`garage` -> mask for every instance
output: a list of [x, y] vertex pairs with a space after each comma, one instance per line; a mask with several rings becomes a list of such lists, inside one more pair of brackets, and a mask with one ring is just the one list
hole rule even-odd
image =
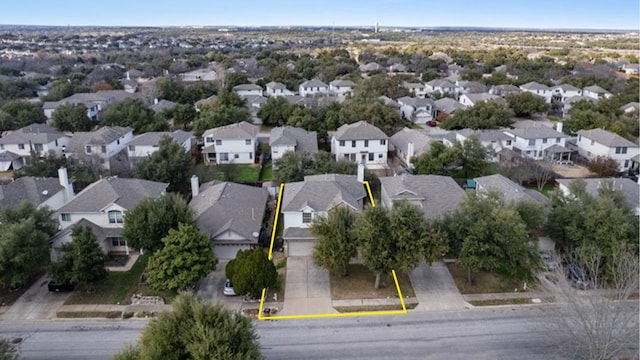
[[243, 250], [250, 249], [250, 245], [226, 244], [214, 244], [214, 253], [218, 259], [235, 259], [236, 255], [239, 250]]
[[286, 256], [311, 256], [313, 251], [314, 242], [314, 238], [309, 229], [303, 228], [287, 228], [283, 235], [286, 247]]

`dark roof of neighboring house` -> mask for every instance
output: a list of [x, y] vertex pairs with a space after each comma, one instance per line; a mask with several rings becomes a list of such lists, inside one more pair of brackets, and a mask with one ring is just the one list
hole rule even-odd
[[388, 139], [388, 137], [383, 131], [376, 127], [364, 121], [360, 121], [352, 124], [346, 124], [339, 127], [333, 136], [338, 140], [367, 140]]
[[534, 81], [527, 83], [520, 86], [521, 89], [532, 90], [542, 90], [547, 91], [551, 89], [546, 85], [538, 83]]
[[212, 136], [216, 139], [243, 139], [252, 138], [256, 137], [259, 131], [259, 127], [244, 121], [239, 123], [237, 123], [206, 130], [203, 136]]
[[[609, 182], [612, 186], [612, 188], [622, 193], [629, 206], [634, 208], [640, 206], [640, 184], [628, 178], [584, 178], [582, 179], [586, 184], [585, 191], [596, 199], [599, 195], [599, 189], [604, 182]], [[558, 183], [567, 187], [575, 179], [556, 179]]]
[[488, 190], [492, 189], [500, 193], [505, 201], [529, 201], [544, 204], [550, 204], [550, 200], [542, 194], [534, 190], [525, 188], [500, 174], [492, 175], [474, 178], [478, 187], [480, 186]]
[[605, 130], [600, 128], [588, 130], [581, 130], [576, 133], [583, 137], [587, 138], [596, 142], [603, 145], [610, 147], [638, 147], [638, 145], [614, 133]]
[[288, 126], [276, 127], [271, 130], [270, 141], [270, 146], [285, 145], [291, 145], [296, 147], [296, 152], [303, 152], [314, 153], [318, 152], [317, 133], [313, 131], [308, 131], [299, 128]]
[[285, 184], [282, 201], [282, 211], [299, 211], [307, 206], [317, 211], [327, 211], [343, 202], [347, 204], [356, 210], [360, 210], [358, 201], [366, 197], [366, 193], [363, 184], [357, 181], [356, 176], [352, 175], [329, 174], [321, 175], [306, 176], [304, 181]]
[[237, 85], [232, 88], [236, 91], [249, 91], [258, 90], [262, 91], [263, 90], [261, 86], [254, 84], [239, 84], [241, 85]]
[[430, 105], [433, 110], [436, 106], [436, 104], [433, 99], [427, 98], [417, 98], [413, 97], [405, 96], [400, 98], [399, 99], [398, 97], [397, 102], [406, 105], [411, 106], [414, 108], [423, 107], [427, 107], [425, 106]]
[[154, 112], [158, 112], [166, 110], [170, 110], [176, 107], [177, 103], [167, 100], [163, 99], [154, 104], [150, 106], [150, 109], [154, 111]]
[[191, 200], [190, 205], [196, 213], [198, 229], [208, 234], [212, 239], [227, 231], [231, 231], [242, 236], [253, 243], [257, 243], [258, 237], [254, 237], [254, 233], [259, 233], [261, 228], [269, 192], [265, 188], [261, 188], [228, 182], [217, 182], [213, 181], [202, 185], [198, 195]]
[[65, 135], [56, 129], [46, 124], [32, 124], [8, 133], [0, 138], [0, 144], [29, 144], [30, 140], [33, 144], [37, 143], [46, 144], [60, 138], [65, 137]]
[[72, 213], [97, 212], [114, 203], [127, 210], [131, 209], [141, 200], [148, 197], [158, 197], [165, 191], [169, 184], [139, 179], [111, 177], [107, 177], [91, 184], [76, 195], [77, 196], [57, 211], [59, 212]]
[[436, 99], [434, 103], [437, 110], [445, 113], [450, 114], [458, 110], [463, 110], [467, 108], [467, 106], [453, 99], [444, 97], [446, 98]]
[[524, 128], [516, 129], [505, 130], [505, 132], [510, 133], [521, 138], [526, 139], [555, 138], [566, 138], [566, 135], [557, 131], [552, 128], [544, 126], [540, 126], [538, 127], [528, 127]]
[[179, 144], [183, 144], [186, 140], [192, 137], [192, 133], [181, 130], [177, 130], [173, 132], [149, 132], [138, 135], [133, 138], [128, 144], [130, 146], [149, 146], [158, 145], [164, 136], [168, 136], [170, 137]]
[[21, 202], [25, 200], [36, 207], [63, 189], [58, 178], [40, 178], [28, 176], [19, 178], [8, 184], [0, 186], [0, 207], [11, 208], [16, 208]]
[[406, 200], [412, 203], [420, 203], [426, 219], [434, 219], [449, 213], [455, 212], [458, 208], [465, 195], [464, 191], [451, 177], [435, 175], [401, 175], [403, 176], [383, 177], [379, 178], [382, 188], [392, 201]]
[[321, 81], [316, 79], [311, 79], [313, 80], [308, 80], [304, 82], [300, 85], [300, 87], [305, 88], [319, 87], [323, 87], [327, 88], [329, 86], [328, 85]]
[[408, 148], [409, 143], [414, 143], [414, 155], [419, 155], [430, 150], [430, 144], [433, 140], [429, 137], [423, 131], [414, 129], [404, 128], [391, 136], [389, 140], [392, 145], [406, 153]]

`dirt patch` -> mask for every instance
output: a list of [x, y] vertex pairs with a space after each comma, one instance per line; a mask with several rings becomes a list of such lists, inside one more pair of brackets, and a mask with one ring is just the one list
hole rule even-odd
[[[402, 310], [402, 305], [372, 305], [366, 306], [351, 306], [345, 307], [341, 306], [333, 307], [340, 313], [360, 312], [377, 311], [393, 311]], [[415, 309], [415, 307], [419, 304], [415, 303], [405, 304], [407, 310]]]
[[[365, 299], [388, 298], [398, 298], [398, 292], [393, 278], [391, 274], [382, 275], [381, 285], [379, 289], [374, 289], [375, 276], [361, 264], [350, 264], [348, 267], [348, 276], [343, 277], [338, 274], [330, 273], [331, 296], [332, 300]], [[415, 293], [407, 274], [400, 273], [396, 273], [398, 281], [403, 297], [415, 297]]]
[[579, 165], [572, 165], [572, 166], [557, 164], [552, 164], [552, 168], [554, 172], [562, 177], [567, 178], [582, 178], [592, 176], [596, 175], [589, 171], [586, 167]]
[[[467, 270], [456, 263], [446, 263], [447, 266], [461, 294], [474, 294], [497, 293], [513, 292], [516, 290], [521, 291], [524, 283], [516, 279], [505, 279], [496, 274], [482, 271], [478, 272], [471, 272], [472, 284], [468, 283]], [[532, 284], [528, 284], [528, 290], [534, 290]]]
[[265, 301], [275, 301], [280, 302], [284, 301], [285, 293], [286, 269], [286, 262], [287, 260], [282, 252], [273, 252], [272, 256], [272, 260], [276, 267], [278, 274], [278, 281], [277, 285], [273, 288], [268, 289], [265, 295]]

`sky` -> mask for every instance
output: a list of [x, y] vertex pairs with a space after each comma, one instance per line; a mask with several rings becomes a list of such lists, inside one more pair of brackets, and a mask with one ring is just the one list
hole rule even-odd
[[340, 26], [372, 26], [377, 22], [381, 26], [403, 26], [418, 27], [451, 26], [574, 29], [619, 29], [640, 31], [640, 1], [636, 0], [395, 0], [102, 0], [0, 0], [0, 24], [81, 26], [86, 25], [111, 26], [206, 26], [226, 25], [249, 26], [283, 26], [292, 25], [315, 26], [331, 25]]

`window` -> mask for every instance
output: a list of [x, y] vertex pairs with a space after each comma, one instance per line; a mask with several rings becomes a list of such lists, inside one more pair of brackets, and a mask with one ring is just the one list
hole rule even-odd
[[126, 242], [123, 238], [117, 237], [109, 237], [106, 239], [111, 240], [112, 247], [121, 247], [126, 246]]
[[629, 164], [629, 160], [625, 160], [624, 167], [624, 168], [628, 168]]
[[534, 139], [530, 139], [528, 143], [529, 146], [535, 146], [536, 140]]
[[364, 147], [368, 147], [369, 141], [368, 140], [364, 140]]
[[18, 144], [18, 149], [23, 150], [25, 149], [24, 144]]
[[340, 141], [339, 142], [339, 146], [344, 147], [345, 146], [345, 142], [346, 141], [342, 140]]
[[251, 139], [245, 139], [245, 145], [251, 145]]
[[352, 147], [356, 147], [356, 142], [354, 139], [352, 142]]
[[119, 145], [120, 144], [120, 140], [118, 138], [117, 140], [117, 144]]
[[253, 153], [249, 153], [249, 159], [253, 159]]
[[344, 154], [344, 158], [347, 160], [349, 160], [349, 154]]
[[85, 150], [87, 154], [93, 153], [92, 152], [91, 146], [87, 145], [86, 147], [85, 145]]
[[386, 145], [386, 141], [387, 140], [384, 139], [380, 140], [380, 145]]
[[101, 151], [102, 153], [106, 153], [107, 151], [107, 147], [104, 145], [101, 146]]
[[369, 153], [368, 156], [368, 160], [370, 161], [374, 161], [374, 158], [375, 154], [373, 153]]
[[626, 154], [627, 152], [627, 147], [616, 147], [615, 149], [615, 153], [618, 154]]
[[312, 219], [312, 213], [308, 212], [304, 212], [302, 215], [302, 219], [304, 224], [308, 224], [311, 223]]
[[578, 141], [581, 141], [581, 135], [578, 136]]
[[61, 221], [66, 222], [70, 222], [71, 220], [71, 214], [69, 213], [62, 213], [61, 216]]
[[205, 142], [210, 143], [214, 143], [214, 141], [213, 137], [206, 137], [205, 140]]
[[112, 210], [108, 212], [109, 223], [112, 224], [121, 224], [123, 223], [122, 212], [117, 210]]
[[222, 140], [220, 139], [216, 139], [215, 141], [215, 145], [222, 145]]
[[229, 159], [229, 154], [227, 153], [220, 153], [220, 161], [228, 161]]
[[56, 138], [55, 143], [56, 148], [58, 145], [58, 141]]
[[509, 146], [513, 143], [512, 142], [511, 140], [507, 140], [506, 143], [507, 146]]
[[234, 159], [239, 159], [239, 154], [235, 153], [237, 154], [234, 154]]
[[0, 144], [0, 150], [4, 150], [4, 145], [2, 144]]
[[542, 141], [543, 144], [546, 144], [547, 142], [547, 138], [543, 138]]
[[133, 152], [134, 150], [135, 152], [135, 146], [131, 145], [129, 147], [129, 151]]

